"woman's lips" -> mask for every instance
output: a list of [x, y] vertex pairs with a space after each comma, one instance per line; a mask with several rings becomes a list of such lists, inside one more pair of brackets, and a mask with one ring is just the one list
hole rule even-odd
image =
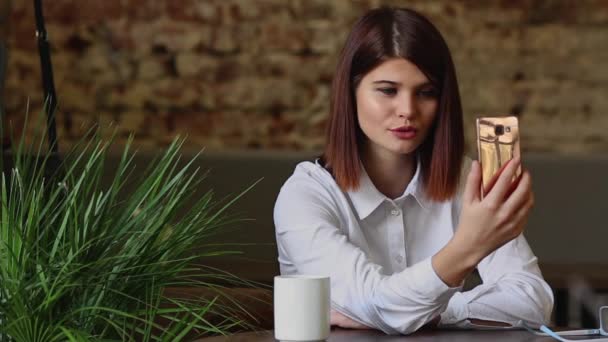
[[412, 139], [416, 136], [417, 132], [417, 131], [414, 127], [410, 126], [404, 126], [393, 129], [390, 129], [391, 133], [398, 138], [401, 139], [407, 140]]

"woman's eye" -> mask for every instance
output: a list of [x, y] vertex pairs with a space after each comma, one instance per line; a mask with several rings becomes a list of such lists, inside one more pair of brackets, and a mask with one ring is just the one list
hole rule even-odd
[[419, 96], [427, 98], [436, 98], [438, 95], [438, 93], [435, 89], [431, 88], [429, 89], [423, 89], [418, 92]]
[[378, 91], [379, 91], [386, 95], [395, 95], [397, 93], [397, 89], [395, 88], [379, 88]]

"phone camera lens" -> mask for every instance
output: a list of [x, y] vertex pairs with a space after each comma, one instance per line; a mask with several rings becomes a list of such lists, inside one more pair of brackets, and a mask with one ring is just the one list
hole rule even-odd
[[502, 125], [496, 125], [495, 128], [495, 134], [498, 136], [500, 136], [504, 134], [504, 129], [506, 128]]

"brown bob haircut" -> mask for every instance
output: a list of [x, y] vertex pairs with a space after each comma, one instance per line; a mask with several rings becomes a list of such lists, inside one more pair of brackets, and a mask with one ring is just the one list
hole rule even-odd
[[428, 198], [438, 201], [451, 199], [457, 190], [464, 151], [464, 137], [462, 111], [454, 65], [447, 45], [440, 33], [429, 20], [413, 10], [396, 8], [383, 7], [369, 11], [355, 23], [347, 39], [339, 59], [332, 86], [331, 103], [323, 161], [326, 167], [333, 175], [341, 189], [345, 191], [358, 188], [361, 171], [360, 166], [360, 152], [365, 136], [359, 126], [356, 110], [355, 91], [360, 81], [367, 73], [386, 60], [397, 57], [406, 59], [416, 65], [426, 76], [439, 92], [438, 110], [435, 121], [425, 140], [417, 150], [421, 163], [423, 180]]

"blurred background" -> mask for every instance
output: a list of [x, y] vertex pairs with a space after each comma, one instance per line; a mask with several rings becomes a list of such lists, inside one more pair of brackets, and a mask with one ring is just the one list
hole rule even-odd
[[[134, 132], [141, 165], [178, 135], [188, 135], [187, 149], [207, 148], [202, 165], [214, 167], [206, 185], [221, 194], [234, 194], [260, 178], [265, 178], [234, 209], [255, 221], [246, 223], [231, 237], [253, 245], [240, 261], [224, 260], [216, 264], [251, 279], [269, 283], [278, 271], [271, 210], [279, 189], [298, 161], [314, 157], [322, 148], [329, 105], [330, 86], [339, 51], [354, 20], [370, 8], [385, 5], [412, 7], [429, 17], [445, 37], [455, 60], [464, 110], [468, 155], [476, 157], [474, 117], [513, 114], [520, 118], [524, 161], [534, 175], [537, 203], [526, 234], [555, 293], [556, 305], [554, 324], [596, 326], [594, 310], [608, 286], [608, 254], [604, 245], [608, 238], [605, 215], [608, 210], [608, 95], [608, 0], [414, 0], [410, 1], [348, 0], [127, 0], [97, 1], [57, 0], [43, 2], [58, 98], [57, 125], [60, 150], [66, 150], [94, 124], [116, 127], [118, 145]], [[39, 57], [35, 37], [34, 9], [32, 1], [0, 0], [0, 103], [14, 128], [21, 128], [26, 112], [39, 113], [43, 103]]]
[[[148, 147], [162, 147], [177, 134], [188, 134], [191, 146], [212, 148], [317, 150], [322, 146], [324, 125], [327, 117], [330, 84], [337, 56], [353, 21], [367, 9], [381, 5], [409, 6], [427, 15], [442, 31], [454, 57], [460, 84], [469, 147], [474, 139], [473, 121], [475, 116], [515, 114], [520, 117], [524, 150], [569, 154], [608, 153], [608, 100], [604, 87], [608, 82], [607, 51], [608, 41], [608, 0], [477, 1], [453, 0], [412, 1], [232, 0], [196, 0], [162, 1], [130, 0], [96, 1], [54, 0], [44, 2], [48, 34], [52, 45], [52, 58], [58, 95], [58, 134], [63, 145], [80, 137], [89, 122], [114, 123], [123, 137], [136, 132], [136, 144]], [[8, 47], [9, 58], [4, 91], [6, 112], [12, 120], [22, 118], [29, 98], [31, 112], [36, 112], [42, 105], [40, 66], [34, 34], [33, 2], [2, 0], [0, 7], [0, 38]]]

